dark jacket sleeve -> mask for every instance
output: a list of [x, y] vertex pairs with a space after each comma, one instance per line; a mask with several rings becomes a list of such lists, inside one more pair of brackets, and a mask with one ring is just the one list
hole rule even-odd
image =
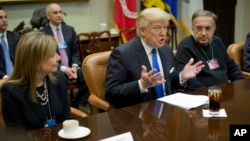
[[[22, 107], [19, 103], [19, 96], [18, 98], [17, 93], [20, 95], [24, 93], [20, 88], [12, 84], [7, 83], [3, 85], [1, 89], [2, 103], [2, 112], [5, 124], [8, 131], [15, 132], [25, 130], [25, 127], [23, 122], [22, 111]], [[19, 92], [19, 93], [17, 92], [18, 90]]]
[[[195, 43], [190, 41], [191, 40], [190, 38], [192, 37], [187, 37], [183, 40], [182, 40], [178, 46], [178, 48], [176, 56], [176, 63], [177, 63], [176, 67], [178, 71], [182, 71], [186, 64], [190, 59], [190, 58], [194, 58], [195, 62], [200, 61], [197, 57], [196, 59], [196, 55], [197, 53], [192, 49], [196, 47]], [[204, 88], [207, 86], [204, 84], [196, 78], [192, 78], [188, 80], [187, 85], [188, 85], [188, 89], [195, 89]], [[193, 48], [190, 48], [191, 47]]]
[[[121, 50], [114, 50], [111, 54], [108, 64], [106, 76], [106, 99], [111, 103], [113, 107], [118, 108], [143, 102], [143, 98], [140, 92], [139, 88], [138, 81], [140, 77], [139, 73], [137, 73], [137, 79], [134, 73], [132, 75], [129, 69], [131, 69], [130, 66], [125, 65], [128, 63], [132, 63], [130, 59], [133, 59], [130, 57], [131, 58], [126, 61], [126, 56], [128, 56], [119, 51]], [[138, 68], [134, 65], [137, 68], [133, 68], [133, 70]], [[139, 70], [141, 69], [139, 68], [137, 69]], [[138, 63], [133, 63], [136, 64]]]
[[249, 32], [246, 37], [244, 48], [243, 57], [243, 67], [244, 71], [250, 72], [250, 32]]

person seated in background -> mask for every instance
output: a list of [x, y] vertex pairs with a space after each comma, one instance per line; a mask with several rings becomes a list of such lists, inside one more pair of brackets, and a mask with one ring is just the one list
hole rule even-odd
[[7, 30], [8, 26], [8, 19], [7, 15], [5, 11], [1, 6], [0, 8], [0, 79], [1, 79], [5, 78], [11, 74], [13, 68], [15, 52], [17, 43], [19, 39], [19, 34]]
[[243, 51], [243, 70], [249, 72], [250, 72], [250, 32], [249, 32], [246, 37], [245, 43]]
[[242, 75], [241, 71], [234, 61], [228, 56], [226, 48], [222, 41], [219, 37], [214, 35], [216, 29], [216, 25], [217, 15], [209, 11], [203, 10], [198, 10], [193, 13], [192, 20], [192, 28], [193, 34], [182, 39], [179, 44], [177, 49], [176, 60], [178, 70], [182, 70], [187, 62], [188, 62], [190, 58], [194, 58], [194, 62], [202, 61], [205, 65], [204, 69], [194, 78], [188, 80], [186, 88], [192, 90], [208, 87], [208, 86], [220, 84], [241, 79], [243, 79], [243, 75]]
[[146, 8], [138, 15], [137, 22], [137, 36], [126, 43], [119, 46], [114, 50], [112, 52], [108, 61], [105, 84], [105, 90], [106, 94], [105, 97], [113, 108], [119, 108], [140, 103], [162, 97], [165, 95], [171, 94], [173, 89], [181, 87], [189, 78], [193, 78], [200, 72], [203, 67], [202, 62], [199, 62], [193, 65], [193, 59], [190, 59], [183, 71], [176, 71], [174, 68], [174, 58], [172, 49], [167, 45], [165, 44], [166, 39], [167, 27], [169, 23], [170, 15], [164, 11], [158, 8]]
[[60, 58], [56, 51], [57, 47], [57, 41], [53, 37], [38, 31], [31, 31], [21, 36], [17, 46], [15, 57], [15, 63], [12, 74], [4, 80], [2, 87], [1, 85], [2, 112], [7, 131], [16, 132], [39, 128], [52, 126], [65, 120], [73, 118], [70, 112], [70, 106], [67, 92], [66, 79], [63, 73], [59, 71], [57, 71]]
[[61, 57], [61, 61], [59, 62], [59, 66], [58, 66], [60, 71], [64, 72], [68, 79], [76, 79], [79, 85], [79, 89], [74, 101], [73, 101], [71, 106], [77, 108], [81, 105], [85, 105], [86, 104], [90, 94], [86, 83], [83, 74], [83, 72], [80, 66], [81, 64], [79, 46], [78, 48], [76, 33], [73, 27], [70, 26], [63, 23], [63, 13], [61, 8], [59, 4], [54, 3], [50, 3], [46, 8], [46, 14], [48, 21], [49, 19], [49, 24], [43, 27], [41, 31], [45, 33], [46, 34], [54, 36], [57, 40], [58, 45], [57, 52]]

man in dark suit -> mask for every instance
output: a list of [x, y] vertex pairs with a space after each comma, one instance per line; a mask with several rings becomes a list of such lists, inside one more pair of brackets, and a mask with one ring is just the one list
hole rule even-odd
[[200, 72], [203, 67], [202, 61], [192, 65], [193, 60], [191, 59], [181, 73], [174, 70], [174, 56], [171, 48], [165, 44], [168, 24], [170, 17], [166, 12], [158, 8], [146, 8], [137, 16], [137, 37], [135, 37], [128, 42], [117, 47], [111, 54], [109, 60], [107, 69], [105, 89], [106, 89], [106, 98], [111, 105], [115, 108], [119, 108], [143, 102], [151, 100], [170, 94], [172, 90], [184, 84], [187, 79], [197, 76], [195, 75]]
[[79, 105], [85, 105], [89, 96], [89, 91], [85, 82], [82, 70], [80, 66], [81, 64], [79, 48], [77, 42], [76, 32], [75, 32], [74, 28], [70, 26], [65, 24], [63, 21], [63, 14], [60, 5], [59, 5], [55, 3], [50, 3], [46, 8], [46, 15], [49, 21], [49, 24], [44, 27], [41, 31], [45, 33], [53, 36], [57, 39], [58, 45], [57, 53], [60, 54], [61, 58], [62, 58], [60, 62], [59, 63], [59, 70], [61, 70], [68, 78], [69, 79], [76, 79], [80, 85], [77, 96], [75, 97], [75, 101], [73, 101], [72, 106], [78, 108]]
[[[1, 6], [0, 9], [0, 39], [1, 37], [0, 44], [0, 79], [6, 78], [12, 71], [11, 72], [14, 62], [14, 57], [17, 43], [19, 39], [19, 34], [7, 30], [8, 24], [8, 20], [7, 15], [5, 11]], [[7, 50], [8, 54], [7, 56], [6, 55], [4, 52], [5, 49]], [[8, 70], [6, 69], [8, 66], [9, 64], [10, 69]], [[3, 34], [3, 36], [5, 37], [1, 38]], [[5, 61], [8, 59], [9, 59], [9, 61]], [[4, 49], [5, 46], [6, 48]], [[4, 42], [6, 43], [3, 43]]]

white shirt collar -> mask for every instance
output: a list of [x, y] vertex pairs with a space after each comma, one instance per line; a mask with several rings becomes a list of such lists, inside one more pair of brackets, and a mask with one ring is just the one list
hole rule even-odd
[[145, 50], [147, 55], [150, 55], [152, 50], [153, 48], [154, 50], [154, 48], [145, 43], [143, 39], [140, 38], [142, 44]]
[[3, 34], [4, 35], [6, 39], [7, 37], [7, 31], [5, 31], [5, 32], [0, 34], [0, 38]]
[[61, 24], [57, 27], [54, 25], [50, 23], [49, 24], [49, 25], [53, 31], [56, 31], [56, 28], [59, 28], [61, 31]]

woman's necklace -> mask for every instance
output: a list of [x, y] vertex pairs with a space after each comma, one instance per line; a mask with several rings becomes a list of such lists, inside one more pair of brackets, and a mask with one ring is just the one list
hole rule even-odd
[[41, 101], [41, 105], [46, 105], [47, 104], [49, 100], [48, 95], [48, 91], [46, 77], [44, 80], [44, 86], [43, 84], [44, 90], [42, 94], [40, 94], [37, 90], [36, 92], [37, 96], [40, 100]]

